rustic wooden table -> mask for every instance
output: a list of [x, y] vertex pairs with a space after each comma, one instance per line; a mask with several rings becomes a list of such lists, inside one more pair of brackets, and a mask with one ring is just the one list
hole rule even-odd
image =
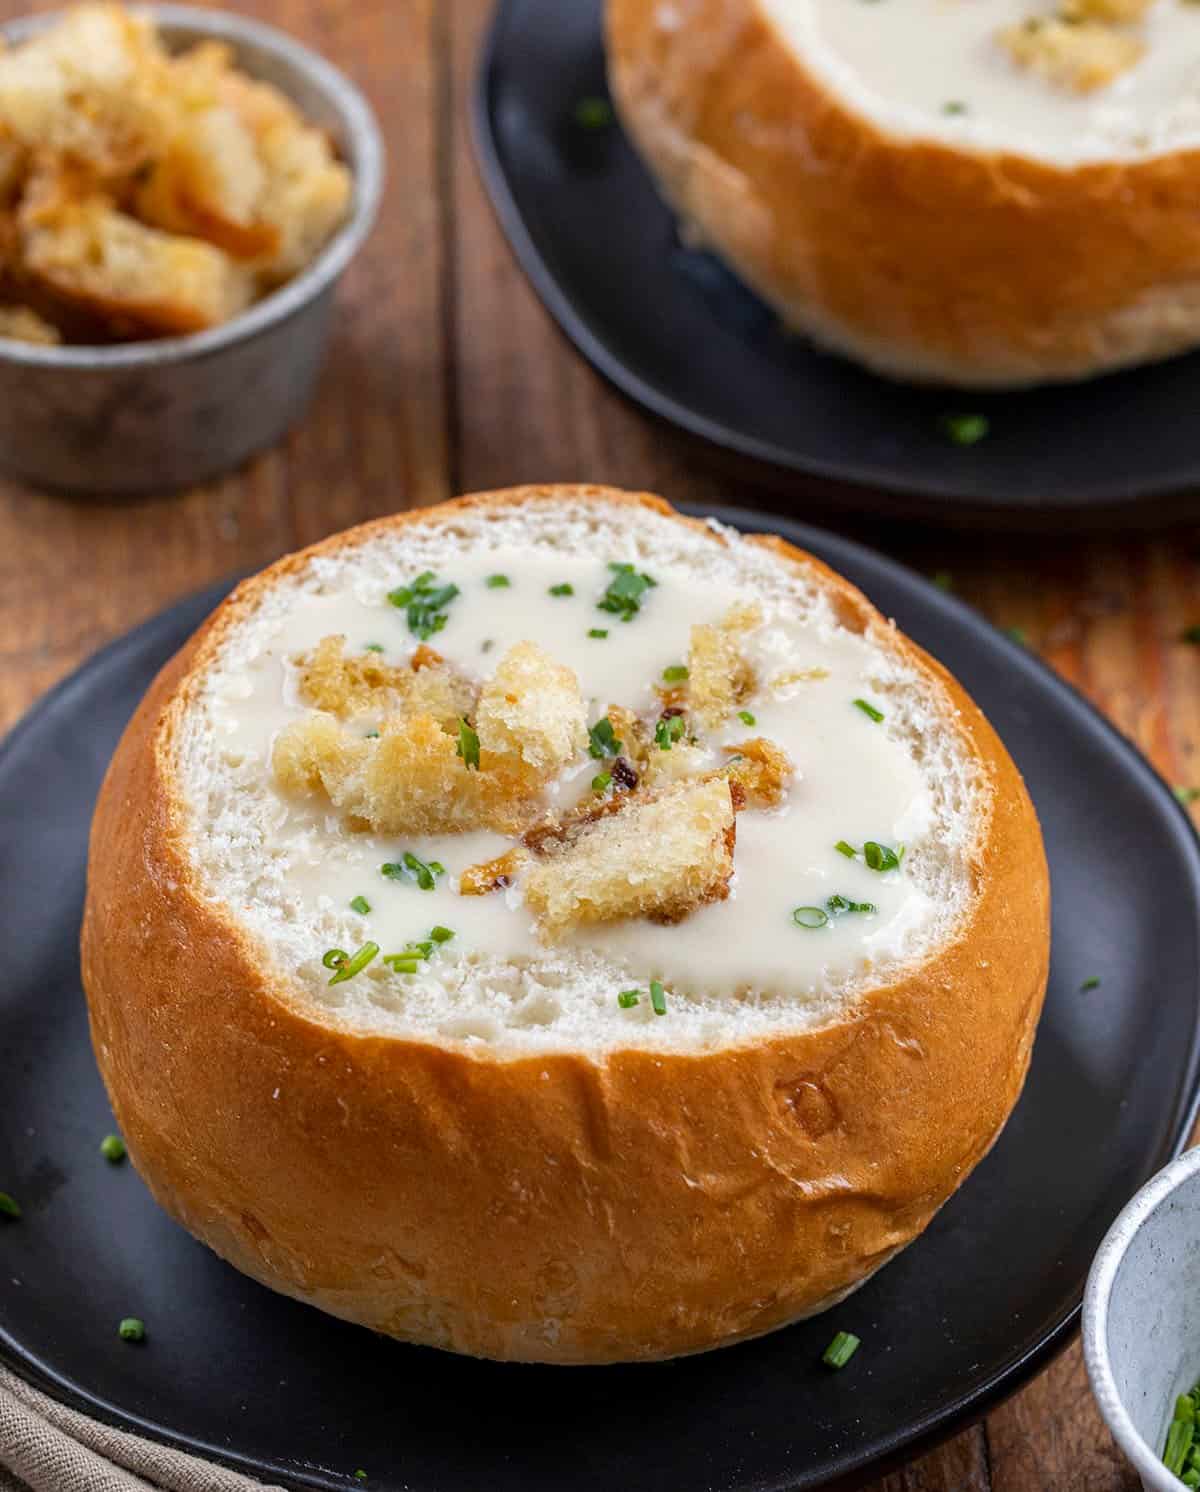
[[[376, 104], [390, 153], [390, 182], [377, 232], [343, 287], [330, 364], [309, 417], [282, 446], [221, 483], [179, 496], [125, 505], [67, 501], [0, 484], [0, 729], [6, 726], [51, 685], [111, 637], [214, 578], [254, 566], [365, 518], [468, 491], [527, 481], [582, 479], [657, 490], [672, 498], [753, 503], [820, 519], [818, 499], [798, 481], [788, 498], [753, 492], [722, 476], [711, 454], [650, 422], [602, 383], [563, 341], [523, 281], [484, 200], [467, 137], [466, 110], [474, 58], [491, 0], [244, 0], [240, 6], [293, 31], [352, 73]], [[1093, 699], [1173, 783], [1200, 785], [1200, 649], [1180, 643], [1182, 629], [1200, 622], [1200, 528], [1147, 537], [1029, 539], [957, 536], [914, 526], [827, 517], [828, 521], [928, 572], [946, 570], [960, 594], [1001, 625], [1022, 627], [1032, 647]], [[978, 1426], [875, 1485], [874, 1492], [1135, 1492], [1137, 1479], [1120, 1458], [1092, 1404], [1078, 1348], [1073, 1346], [1037, 1380]], [[0, 0], [0, 17], [27, 11], [27, 0]]]

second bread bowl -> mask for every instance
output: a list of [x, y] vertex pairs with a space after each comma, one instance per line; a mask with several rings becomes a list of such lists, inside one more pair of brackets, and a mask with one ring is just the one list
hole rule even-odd
[[684, 225], [725, 256], [795, 329], [886, 374], [909, 380], [998, 388], [1077, 379], [1181, 352], [1200, 342], [1200, 95], [1196, 12], [1185, 0], [1067, 0], [1058, 7], [1031, 0], [685, 0], [607, 0], [609, 75], [622, 119]]

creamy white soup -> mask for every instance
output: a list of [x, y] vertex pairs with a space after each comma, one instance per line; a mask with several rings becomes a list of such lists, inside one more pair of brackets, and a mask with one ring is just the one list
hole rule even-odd
[[[1165, 149], [1200, 140], [1200, 7], [1191, 0], [1154, 0], [1143, 16], [1107, 27], [1118, 46], [1132, 44], [1131, 61], [1117, 66], [1110, 82], [1082, 89], [1017, 61], [1000, 37], [1011, 28], [1054, 22], [1057, 7], [1034, 0], [758, 0], [780, 34], [847, 100], [894, 130], [993, 149], [1003, 148], [1061, 163]], [[684, 20], [679, 5], [664, 6], [668, 25]]]
[[[795, 770], [781, 805], [739, 812], [730, 893], [669, 926], [638, 917], [570, 929], [553, 950], [586, 950], [614, 968], [614, 981], [644, 990], [654, 978], [671, 994], [719, 995], [741, 990], [799, 998], [851, 980], [903, 951], [928, 926], [934, 908], [906, 866], [932, 831], [931, 799], [908, 737], [894, 728], [881, 693], [878, 648], [826, 617], [801, 623], [788, 608], [766, 604], [762, 623], [743, 643], [755, 677], [754, 690], [725, 724], [710, 732], [696, 725], [696, 770], [717, 769], [730, 760], [725, 747], [765, 736], [787, 753]], [[287, 866], [284, 904], [289, 921], [345, 926], [355, 945], [373, 942], [386, 955], [443, 928], [453, 933], [412, 978], [425, 978], [433, 963], [481, 954], [525, 964], [547, 956], [547, 942], [523, 901], [521, 879], [486, 896], [460, 894], [462, 872], [512, 848], [516, 840], [492, 833], [382, 835], [351, 830], [329, 803], [284, 792], [271, 776], [272, 749], [281, 731], [310, 710], [298, 687], [298, 660], [331, 634], [344, 637], [347, 656], [370, 650], [382, 663], [406, 665], [420, 643], [384, 583], [356, 584], [345, 574], [318, 592], [302, 590], [223, 674], [208, 707], [220, 758], [246, 789], [269, 799], [266, 856]], [[717, 622], [747, 597], [731, 585], [698, 581], [681, 568], [648, 566], [655, 581], [628, 622], [597, 606], [613, 576], [603, 555], [503, 548], [450, 560], [436, 580], [459, 587], [429, 645], [470, 680], [484, 681], [512, 645], [531, 639], [577, 676], [590, 725], [615, 703], [653, 719], [664, 674], [685, 664], [693, 625]], [[553, 815], [596, 795], [595, 781], [614, 764], [584, 747], [546, 789], [544, 811]], [[406, 854], [435, 871], [426, 890], [412, 874], [385, 874], [381, 867], [403, 865]], [[893, 853], [873, 869], [863, 848], [869, 844]], [[353, 728], [365, 734], [381, 722], [357, 716]], [[395, 587], [414, 579], [398, 572]]]

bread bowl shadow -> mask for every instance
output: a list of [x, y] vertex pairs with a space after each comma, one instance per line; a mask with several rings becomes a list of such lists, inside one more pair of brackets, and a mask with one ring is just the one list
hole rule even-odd
[[[306, 410], [325, 358], [336, 286], [373, 226], [382, 189], [384, 152], [377, 124], [365, 97], [340, 71], [300, 43], [273, 28], [228, 12], [165, 4], [139, 9], [153, 18], [171, 51], [209, 40], [230, 45], [239, 68], [283, 91], [311, 122], [329, 131], [354, 179], [348, 218], [308, 267], [293, 279], [226, 323], [201, 333], [108, 346], [44, 346], [0, 339], [0, 466], [6, 474], [46, 491], [83, 496], [135, 496], [172, 491], [217, 477], [281, 438]], [[52, 12], [0, 25], [0, 35], [11, 44], [27, 40], [62, 18]]]

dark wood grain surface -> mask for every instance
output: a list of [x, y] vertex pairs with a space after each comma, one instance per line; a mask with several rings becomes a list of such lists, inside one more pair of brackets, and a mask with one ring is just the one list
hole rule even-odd
[[[74, 502], [0, 484], [0, 728], [9, 725], [46, 689], [104, 643], [177, 598], [236, 569], [252, 567], [361, 519], [472, 490], [527, 481], [582, 479], [657, 490], [674, 499], [755, 503], [841, 528], [928, 572], [945, 571], [960, 594], [1002, 626], [1021, 628], [1031, 646], [1096, 702], [1174, 784], [1200, 786], [1200, 648], [1180, 641], [1185, 628], [1200, 623], [1200, 527], [1155, 536], [997, 538], [833, 516], [800, 480], [787, 495], [767, 495], [727, 473], [712, 454], [646, 419], [601, 382], [561, 339], [525, 284], [493, 220], [473, 165], [466, 124], [466, 95], [489, 0], [258, 0], [240, 6], [301, 36], [351, 73], [373, 100], [389, 147], [389, 181], [378, 229], [343, 285], [329, 364], [309, 416], [283, 445], [219, 484], [176, 496], [127, 504]], [[1078, 1348], [1073, 1346], [1043, 1375], [981, 1425], [875, 1485], [881, 1492], [1136, 1492], [1137, 1478], [1121, 1461], [1091, 1402]], [[24, 0], [0, 0], [0, 17], [29, 9]]]

